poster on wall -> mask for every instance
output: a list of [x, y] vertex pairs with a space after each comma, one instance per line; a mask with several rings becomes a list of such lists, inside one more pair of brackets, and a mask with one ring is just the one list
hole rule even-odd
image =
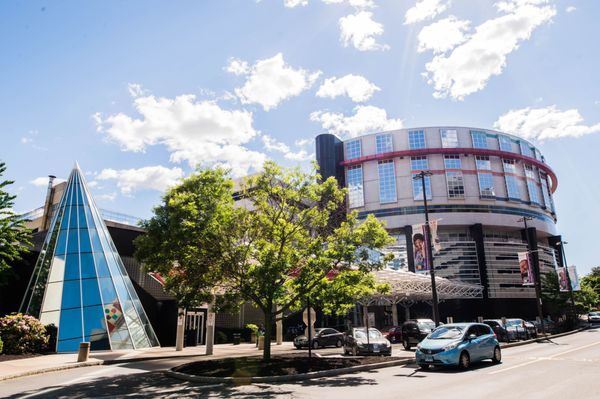
[[413, 226], [413, 234], [412, 238], [414, 262], [415, 272], [420, 273], [429, 272], [429, 265], [427, 253], [426, 248], [427, 248], [426, 243], [425, 225], [421, 224]]
[[519, 265], [521, 280], [523, 286], [534, 286], [534, 279], [529, 254], [528, 252], [517, 252], [518, 257]]
[[429, 222], [430, 228], [431, 237], [433, 246], [433, 250], [434, 254], [435, 254], [439, 253], [442, 248], [442, 246], [440, 240], [438, 236], [438, 219], [434, 219]]
[[569, 290], [569, 280], [567, 277], [567, 271], [565, 267], [558, 267], [557, 272], [559, 287], [560, 292], [568, 292]]
[[573, 291], [579, 291], [581, 290], [578, 276], [575, 264], [570, 266], [568, 266], [569, 279], [570, 279], [571, 286]]

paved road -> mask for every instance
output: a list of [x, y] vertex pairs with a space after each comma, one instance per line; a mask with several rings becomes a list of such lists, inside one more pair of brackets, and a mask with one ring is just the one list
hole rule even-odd
[[414, 366], [395, 367], [367, 372], [302, 382], [295, 384], [260, 384], [236, 387], [219, 385], [194, 384], [177, 381], [163, 375], [159, 370], [178, 364], [181, 360], [164, 360], [77, 369], [26, 378], [0, 383], [0, 394], [9, 397], [64, 398], [103, 397], [149, 397], [178, 398], [194, 397], [213, 398], [229, 397], [242, 398], [361, 398], [440, 398], [448, 399], [457, 398], [508, 397], [522, 398], [583, 398], [600, 397], [600, 329], [594, 329], [546, 342], [507, 349], [503, 350], [503, 364], [497, 365], [485, 362], [466, 372], [449, 369], [445, 370], [420, 371]]

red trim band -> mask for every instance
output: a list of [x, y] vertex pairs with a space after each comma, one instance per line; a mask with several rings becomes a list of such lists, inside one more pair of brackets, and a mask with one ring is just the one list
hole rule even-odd
[[547, 174], [552, 180], [551, 190], [553, 194], [557, 190], [558, 182], [556, 175], [548, 165], [534, 158], [523, 155], [505, 151], [473, 148], [426, 148], [428, 149], [405, 150], [369, 155], [342, 161], [341, 166], [351, 166], [364, 163], [368, 161], [383, 160], [399, 157], [405, 157], [422, 156], [438, 154], [447, 155], [458, 155], [462, 154], [467, 155], [494, 156], [509, 159], [520, 160], [536, 166]]

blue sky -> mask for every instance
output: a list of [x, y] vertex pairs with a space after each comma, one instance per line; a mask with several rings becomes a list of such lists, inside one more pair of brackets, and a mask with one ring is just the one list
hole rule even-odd
[[19, 196], [14, 209], [24, 212], [42, 205], [48, 173], [65, 178], [77, 159], [100, 207], [147, 218], [166, 187], [192, 171], [195, 165], [227, 164], [238, 176], [252, 171], [268, 158], [287, 165], [306, 165], [314, 154], [313, 136], [328, 131], [346, 137], [396, 127], [451, 125], [497, 128], [530, 139], [539, 147], [560, 180], [555, 199], [558, 212], [558, 228], [568, 242], [568, 260], [584, 273], [600, 262], [595, 248], [600, 215], [596, 207], [600, 200], [600, 156], [600, 94], [598, 49], [600, 1], [507, 0], [503, 1], [439, 0], [338, 0], [138, 1], [4, 1], [0, 3], [0, 131], [2, 135], [0, 158], [8, 164], [7, 177], [16, 181], [11, 189]]

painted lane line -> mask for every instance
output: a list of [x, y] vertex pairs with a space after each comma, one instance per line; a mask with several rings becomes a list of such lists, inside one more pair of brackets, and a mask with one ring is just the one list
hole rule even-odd
[[594, 342], [594, 343], [579, 347], [566, 351], [550, 356], [550, 358], [555, 358], [559, 356], [573, 352], [578, 350], [585, 349], [592, 346], [600, 344], [600, 341], [596, 342]]
[[493, 372], [487, 373], [490, 375], [498, 374], [506, 371], [510, 371], [510, 370], [525, 366], [538, 362], [542, 361], [542, 359], [537, 359], [527, 362], [523, 363], [513, 366], [499, 370]]

